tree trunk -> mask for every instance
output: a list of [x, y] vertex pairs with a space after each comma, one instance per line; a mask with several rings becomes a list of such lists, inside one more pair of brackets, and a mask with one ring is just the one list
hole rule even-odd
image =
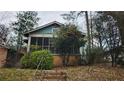
[[91, 49], [91, 45], [90, 32], [89, 24], [88, 13], [89, 12], [85, 11], [85, 15], [86, 21], [87, 30], [88, 42], [88, 63], [90, 63], [90, 59]]
[[92, 16], [92, 12], [90, 12], [90, 24], [91, 36], [91, 46], [93, 49], [93, 29]]
[[99, 45], [102, 50], [103, 50], [102, 42], [101, 37], [99, 32]]

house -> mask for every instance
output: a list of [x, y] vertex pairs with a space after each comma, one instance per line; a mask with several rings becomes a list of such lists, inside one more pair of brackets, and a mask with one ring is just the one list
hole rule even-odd
[[[50, 50], [53, 54], [53, 59], [54, 65], [59, 66], [61, 66], [62, 65], [63, 57], [62, 55], [58, 54], [57, 53], [58, 50], [53, 46], [53, 44], [52, 40], [55, 32], [58, 31], [58, 30], [63, 24], [56, 21], [51, 22], [49, 23], [36, 28], [33, 30], [25, 33], [24, 36], [28, 38], [24, 40], [26, 41], [25, 42], [27, 43], [27, 52], [29, 52], [35, 50], [39, 50], [46, 49]], [[72, 57], [71, 55], [69, 59], [70, 61], [70, 65], [77, 64], [79, 62], [80, 58], [80, 54], [76, 55], [78, 54], [74, 55], [73, 53]]]
[[28, 32], [24, 34], [27, 38], [28, 39], [24, 41], [27, 42], [27, 52], [35, 50], [47, 49], [53, 51], [51, 52], [55, 52], [55, 49], [52, 43], [53, 34], [56, 30], [57, 32], [57, 30], [62, 24], [56, 21], [52, 21], [54, 22], [51, 22], [47, 24], [46, 24], [34, 29], [34, 30]]
[[4, 45], [0, 44], [0, 67], [3, 67], [6, 63], [7, 56], [8, 48]]

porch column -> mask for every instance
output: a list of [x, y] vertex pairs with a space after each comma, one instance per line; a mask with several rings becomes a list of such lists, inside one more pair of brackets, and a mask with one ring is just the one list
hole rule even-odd
[[31, 42], [31, 36], [29, 36], [28, 39], [27, 51], [28, 52], [30, 52], [30, 48]]

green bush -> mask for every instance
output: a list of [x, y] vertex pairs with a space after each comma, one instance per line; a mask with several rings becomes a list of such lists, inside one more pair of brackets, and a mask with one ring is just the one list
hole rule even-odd
[[30, 58], [30, 54], [26, 54], [21, 58], [21, 62], [22, 68], [30, 68], [31, 66], [30, 67], [31, 63]]
[[97, 47], [96, 47], [92, 49], [91, 52], [90, 61], [93, 63], [97, 63], [104, 62], [104, 61], [103, 57], [104, 59], [103, 55], [103, 50], [101, 48]]
[[99, 47], [96, 47], [92, 48], [89, 55], [88, 54], [88, 49], [87, 47], [86, 52], [87, 64], [89, 65], [93, 65], [95, 63], [100, 63], [104, 62], [104, 58], [103, 55], [104, 51], [100, 48]]
[[[21, 60], [22, 68], [27, 68], [36, 69], [38, 65], [39, 65], [39, 69], [46, 69], [44, 70], [52, 69], [53, 65], [52, 58], [52, 56], [50, 52], [46, 50], [42, 50], [38, 51], [35, 51], [30, 54], [27, 54], [23, 56]], [[39, 64], [40, 63], [40, 66]]]

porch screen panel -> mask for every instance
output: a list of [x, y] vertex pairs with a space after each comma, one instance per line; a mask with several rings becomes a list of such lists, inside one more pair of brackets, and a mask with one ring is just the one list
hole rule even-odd
[[31, 37], [31, 45], [36, 45], [36, 37]]
[[42, 49], [42, 45], [43, 39], [42, 37], [38, 37], [37, 40], [38, 38], [37, 45], [38, 50], [41, 50]]
[[43, 48], [44, 49], [48, 49], [49, 45], [49, 38], [44, 38], [43, 41], [43, 46], [42, 44]]
[[33, 51], [37, 50], [36, 41], [37, 43], [37, 38], [35, 37], [31, 37], [31, 46], [30, 47], [31, 51]]

